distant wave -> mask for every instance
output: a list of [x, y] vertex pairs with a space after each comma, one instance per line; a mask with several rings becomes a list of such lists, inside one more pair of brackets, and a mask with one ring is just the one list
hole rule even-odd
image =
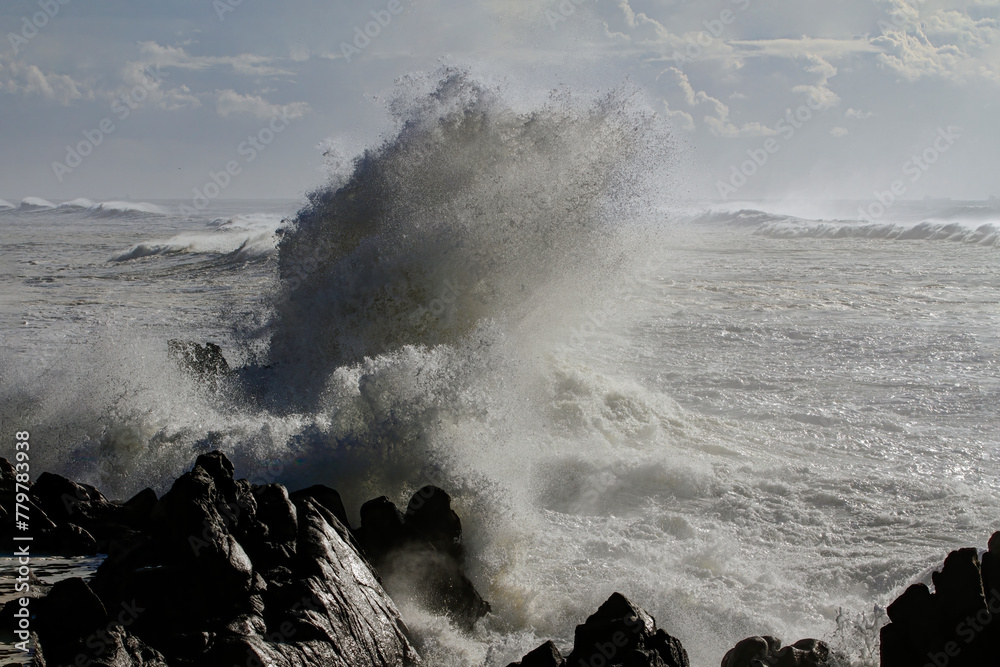
[[269, 255], [275, 252], [278, 238], [273, 229], [267, 231], [241, 232], [236, 231], [194, 232], [180, 234], [164, 240], [152, 240], [137, 244], [126, 251], [111, 258], [112, 262], [124, 262], [158, 255], [189, 254], [230, 255], [247, 259]]
[[20, 210], [27, 211], [47, 209], [51, 209], [55, 208], [55, 204], [43, 199], [35, 197], [29, 197], [22, 199], [19, 208]]
[[698, 214], [691, 221], [700, 224], [724, 224], [745, 227], [752, 227], [780, 221], [797, 221], [802, 220], [793, 216], [779, 215], [755, 209], [742, 209], [738, 210], [711, 210]]
[[771, 238], [823, 238], [836, 239], [859, 238], [894, 240], [942, 240], [987, 246], [1000, 246], [1000, 209], [988, 206], [958, 206], [937, 212], [916, 223], [894, 222], [866, 222], [846, 220], [811, 220], [752, 209], [729, 211], [710, 210], [694, 216], [691, 221], [696, 224], [720, 224], [728, 226], [751, 227], [754, 234]]
[[896, 240], [942, 240], [989, 246], [1000, 246], [1000, 222], [995, 222], [980, 224], [974, 227], [962, 222], [925, 221], [912, 226], [890, 223], [819, 222], [809, 223], [773, 222], [765, 223], [755, 230], [756, 234], [773, 238], [862, 238]]
[[61, 203], [56, 207], [59, 209], [88, 209], [97, 205], [91, 200], [84, 198], [80, 198]]
[[121, 217], [138, 214], [145, 215], [169, 215], [169, 211], [162, 207], [152, 204], [139, 202], [139, 203], [120, 201], [111, 201], [89, 206], [86, 210], [88, 217], [97, 217], [102, 218]]
[[23, 212], [46, 211], [57, 211], [61, 214], [78, 214], [86, 217], [107, 218], [142, 215], [169, 215], [169, 211], [163, 207], [148, 203], [120, 201], [96, 202], [87, 198], [79, 198], [64, 202], [57, 205], [50, 201], [36, 197], [25, 197], [17, 207], [4, 200], [0, 200], [0, 209], [16, 209]]

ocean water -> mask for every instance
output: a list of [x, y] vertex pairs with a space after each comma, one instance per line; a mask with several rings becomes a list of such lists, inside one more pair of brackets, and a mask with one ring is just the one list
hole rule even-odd
[[[325, 483], [341, 490], [355, 523], [361, 502], [383, 493], [401, 504], [426, 482], [448, 489], [463, 520], [473, 581], [495, 609], [470, 635], [402, 600], [401, 609], [429, 665], [505, 665], [548, 637], [568, 648], [574, 628], [615, 590], [630, 596], [684, 643], [696, 667], [714, 667], [738, 640], [754, 634], [826, 638], [862, 664], [871, 656], [881, 608], [958, 546], [985, 545], [1000, 517], [1000, 362], [1000, 202], [900, 201], [876, 221], [857, 222], [859, 202], [692, 202], [677, 197], [670, 177], [679, 160], [660, 121], [626, 94], [512, 103], [458, 72], [394, 102], [399, 131], [376, 143], [301, 201], [217, 201], [193, 215], [179, 201], [55, 203], [32, 197], [0, 203], [1, 420], [11, 430], [31, 430], [33, 471], [51, 470], [92, 484], [121, 500], [149, 485], [160, 493], [203, 452], [220, 447], [235, 461], [238, 474], [258, 482]], [[216, 390], [199, 384], [166, 359], [167, 339], [216, 341], [239, 372]]]

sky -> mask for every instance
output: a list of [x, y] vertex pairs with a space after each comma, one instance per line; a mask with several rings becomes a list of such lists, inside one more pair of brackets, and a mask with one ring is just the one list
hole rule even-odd
[[1000, 194], [1000, 0], [341, 0], [298, 0], [289, 4], [262, 0], [3, 0], [0, 8], [0, 198], [13, 202], [32, 195], [60, 202], [80, 197], [96, 200], [190, 198], [214, 179], [223, 198], [297, 198], [321, 184], [327, 139], [355, 151], [375, 144], [390, 127], [385, 103], [399, 77], [451, 64], [467, 67], [488, 80], [503, 80], [510, 90], [543, 91], [561, 86], [592, 95], [629, 83], [644, 91], [644, 102], [669, 121], [682, 152], [676, 165], [696, 198], [716, 199], [790, 198], [870, 199], [895, 187], [900, 197], [976, 199]]

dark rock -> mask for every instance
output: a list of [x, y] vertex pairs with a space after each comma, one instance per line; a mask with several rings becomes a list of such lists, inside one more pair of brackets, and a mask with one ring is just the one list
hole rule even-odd
[[388, 498], [382, 497], [366, 502], [361, 509], [361, 525], [355, 533], [365, 552], [382, 577], [387, 591], [396, 599], [408, 599], [434, 612], [446, 614], [464, 628], [471, 628], [477, 620], [489, 612], [490, 607], [463, 572], [461, 547], [461, 523], [450, 506], [450, 496], [439, 489], [427, 486], [410, 501], [405, 517]]
[[264, 486], [255, 487], [253, 491], [254, 498], [257, 502], [257, 517], [268, 529], [267, 536], [269, 540], [284, 541], [294, 540], [298, 532], [297, 514], [295, 505], [293, 504], [285, 487], [277, 484], [269, 484]]
[[387, 497], [383, 496], [364, 503], [360, 509], [361, 525], [356, 533], [360, 542], [376, 567], [393, 551], [402, 547], [408, 539], [403, 524], [403, 517], [395, 505]]
[[72, 578], [56, 583], [45, 597], [32, 603], [30, 607], [34, 617], [32, 630], [37, 633], [39, 644], [44, 645], [49, 661], [55, 664], [73, 664], [76, 655], [87, 651], [86, 642], [87, 638], [93, 637], [108, 624], [108, 613], [103, 603], [81, 578]]
[[293, 502], [305, 498], [311, 498], [333, 513], [343, 526], [350, 527], [345, 508], [340, 495], [336, 490], [323, 485], [316, 485], [296, 491], [290, 494], [290, 497]]
[[830, 667], [845, 663], [831, 660], [831, 651], [826, 643], [815, 639], [802, 639], [789, 646], [782, 647], [781, 641], [771, 636], [747, 638], [738, 643], [736, 647], [728, 652], [722, 662], [722, 667], [756, 667], [760, 665], [772, 665], [776, 667]]
[[981, 567], [984, 593], [987, 599], [997, 597], [1000, 603], [1000, 532], [996, 532], [991, 537], [988, 543], [988, 551], [982, 555]]
[[565, 660], [552, 642], [548, 642], [527, 655], [518, 663], [511, 663], [523, 667], [536, 667], [590, 665], [600, 665], [604, 667], [689, 667], [688, 656], [680, 641], [657, 628], [654, 618], [619, 593], [614, 593], [585, 623], [576, 627], [573, 650]]
[[574, 649], [567, 658], [567, 664], [593, 664], [595, 659], [601, 658], [608, 667], [620, 665], [641, 665], [673, 667], [688, 667], [689, 663], [686, 652], [678, 640], [657, 629], [655, 621], [650, 615], [619, 593], [614, 593], [585, 623], [576, 627]]
[[80, 654], [93, 665], [185, 665], [192, 667], [253, 664], [406, 666], [420, 664], [397, 610], [381, 587], [377, 574], [359, 552], [350, 531], [326, 506], [337, 492], [304, 494], [293, 501], [285, 489], [277, 484], [253, 488], [244, 480], [233, 480], [233, 465], [219, 452], [201, 456], [192, 470], [178, 478], [169, 491], [149, 508], [154, 498], [145, 493], [129, 502], [128, 512], [147, 516], [143, 529], [112, 543], [112, 549], [89, 586], [78, 580], [60, 585], [38, 603], [47, 620], [39, 626], [40, 664], [74, 664]]
[[124, 503], [123, 506], [128, 512], [130, 525], [137, 527], [145, 526], [158, 500], [155, 492], [151, 488], [146, 488]]
[[1000, 623], [993, 623], [996, 612], [1000, 612], [1000, 594], [996, 593], [995, 584], [998, 580], [996, 553], [1000, 546], [1000, 540], [990, 539], [991, 550], [980, 564], [977, 550], [970, 548], [953, 551], [946, 557], [941, 570], [931, 574], [935, 589], [933, 593], [923, 584], [913, 584], [887, 608], [891, 623], [882, 628], [880, 654], [883, 667], [905, 667], [943, 661], [951, 667], [971, 667], [993, 663], [1000, 652]]
[[230, 373], [230, 367], [219, 346], [213, 343], [209, 342], [203, 346], [191, 341], [168, 340], [168, 355], [173, 359], [184, 369], [202, 378], [216, 378]]
[[438, 552], [446, 553], [460, 563], [463, 561], [462, 530], [460, 519], [451, 507], [451, 498], [446, 492], [437, 487], [427, 485], [416, 492], [408, 503], [405, 515], [405, 523], [413, 536], [431, 543]]
[[10, 498], [14, 496], [16, 484], [16, 471], [14, 466], [11, 462], [4, 458], [0, 458], [0, 495], [0, 502], [4, 503], [8, 503]]
[[[55, 474], [43, 473], [31, 488], [31, 498], [37, 506], [58, 529], [50, 536], [44, 536], [41, 540], [51, 552], [66, 555], [88, 555], [101, 551], [106, 551], [108, 542], [120, 538], [141, 524], [141, 518], [130, 509], [109, 501], [95, 488], [89, 485], [77, 483]], [[33, 530], [38, 523], [33, 516]]]
[[912, 585], [898, 598], [887, 607], [887, 614], [892, 624], [903, 638], [907, 647], [906, 660], [915, 660], [926, 655], [931, 648], [943, 644], [940, 630], [941, 624], [940, 615], [930, 592], [926, 585], [921, 583]]
[[510, 663], [507, 667], [564, 667], [566, 662], [558, 648], [552, 641], [548, 641], [527, 654], [518, 662]]

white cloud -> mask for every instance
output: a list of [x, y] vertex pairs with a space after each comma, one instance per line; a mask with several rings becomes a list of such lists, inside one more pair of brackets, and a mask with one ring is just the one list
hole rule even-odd
[[777, 57], [794, 58], [806, 55], [811, 55], [826, 59], [842, 58], [861, 53], [878, 53], [879, 49], [867, 40], [853, 38], [847, 39], [813, 38], [805, 37], [795, 39], [787, 38], [747, 40], [733, 40], [728, 43], [737, 49], [742, 57]]
[[866, 119], [872, 116], [874, 114], [871, 112], [867, 112], [852, 108], [848, 108], [845, 113], [845, 117], [853, 119], [862, 120]]
[[0, 91], [11, 94], [31, 96], [36, 95], [62, 105], [68, 105], [75, 100], [86, 99], [93, 99], [93, 92], [87, 89], [84, 85], [65, 74], [47, 73], [37, 66], [12, 59], [0, 54]]
[[224, 118], [234, 114], [246, 113], [261, 119], [267, 119], [279, 114], [292, 119], [299, 118], [309, 111], [309, 105], [304, 102], [295, 102], [285, 105], [272, 104], [260, 96], [254, 95], [242, 95], [231, 89], [216, 91], [216, 112]]
[[835, 127], [830, 130], [830, 134], [834, 137], [839, 137], [846, 136], [849, 132], [847, 128], [841, 127]]
[[289, 70], [273, 66], [275, 58], [244, 53], [236, 56], [193, 56], [180, 47], [172, 46], [163, 46], [151, 40], [139, 44], [141, 53], [144, 57], [143, 65], [157, 65], [164, 68], [172, 68], [192, 70], [205, 70], [215, 67], [230, 67], [235, 73], [251, 76], [268, 76], [291, 75]]
[[828, 87], [829, 79], [836, 76], [838, 69], [817, 55], [810, 54], [805, 57], [810, 64], [804, 70], [818, 76], [819, 80], [816, 84], [797, 85], [793, 87], [792, 91], [804, 95], [809, 106], [816, 110], [824, 110], [836, 105], [840, 100], [839, 96]]
[[[726, 104], [702, 91], [695, 91], [687, 75], [676, 67], [670, 67], [661, 72], [660, 76], [666, 75], [674, 80], [678, 89], [687, 105], [692, 107], [706, 105], [711, 109], [712, 113], [703, 117], [703, 121], [710, 131], [717, 136], [726, 137], [740, 137], [769, 136], [774, 135], [776, 131], [755, 121], [746, 123], [740, 126], [735, 125], [730, 119], [730, 109]], [[686, 114], [690, 120], [693, 126], [693, 119], [690, 114]], [[673, 114], [680, 113], [674, 110]]]
[[871, 43], [880, 49], [878, 63], [911, 81], [926, 77], [945, 77], [958, 82], [975, 78], [1000, 82], [1000, 73], [997, 68], [1000, 40], [1000, 24], [993, 18], [973, 19], [966, 10], [944, 9], [922, 16], [904, 0], [886, 0], [890, 6], [886, 13], [893, 19], [880, 21], [881, 34], [871, 38]]
[[[129, 96], [136, 97], [135, 92], [141, 87], [145, 92], [145, 99], [144, 104], [163, 110], [171, 111], [180, 109], [200, 107], [202, 103], [198, 96], [186, 85], [181, 84], [173, 87], [169, 87], [170, 74], [158, 67], [146, 66], [139, 62], [128, 62], [122, 71], [123, 85], [107, 94], [108, 98], [119, 98], [123, 96]], [[163, 85], [166, 79], [168, 85]]]
[[695, 130], [695, 125], [694, 120], [690, 113], [680, 110], [675, 110], [671, 109], [668, 102], [664, 99], [663, 103], [666, 116], [674, 121], [679, 128], [688, 131]]

